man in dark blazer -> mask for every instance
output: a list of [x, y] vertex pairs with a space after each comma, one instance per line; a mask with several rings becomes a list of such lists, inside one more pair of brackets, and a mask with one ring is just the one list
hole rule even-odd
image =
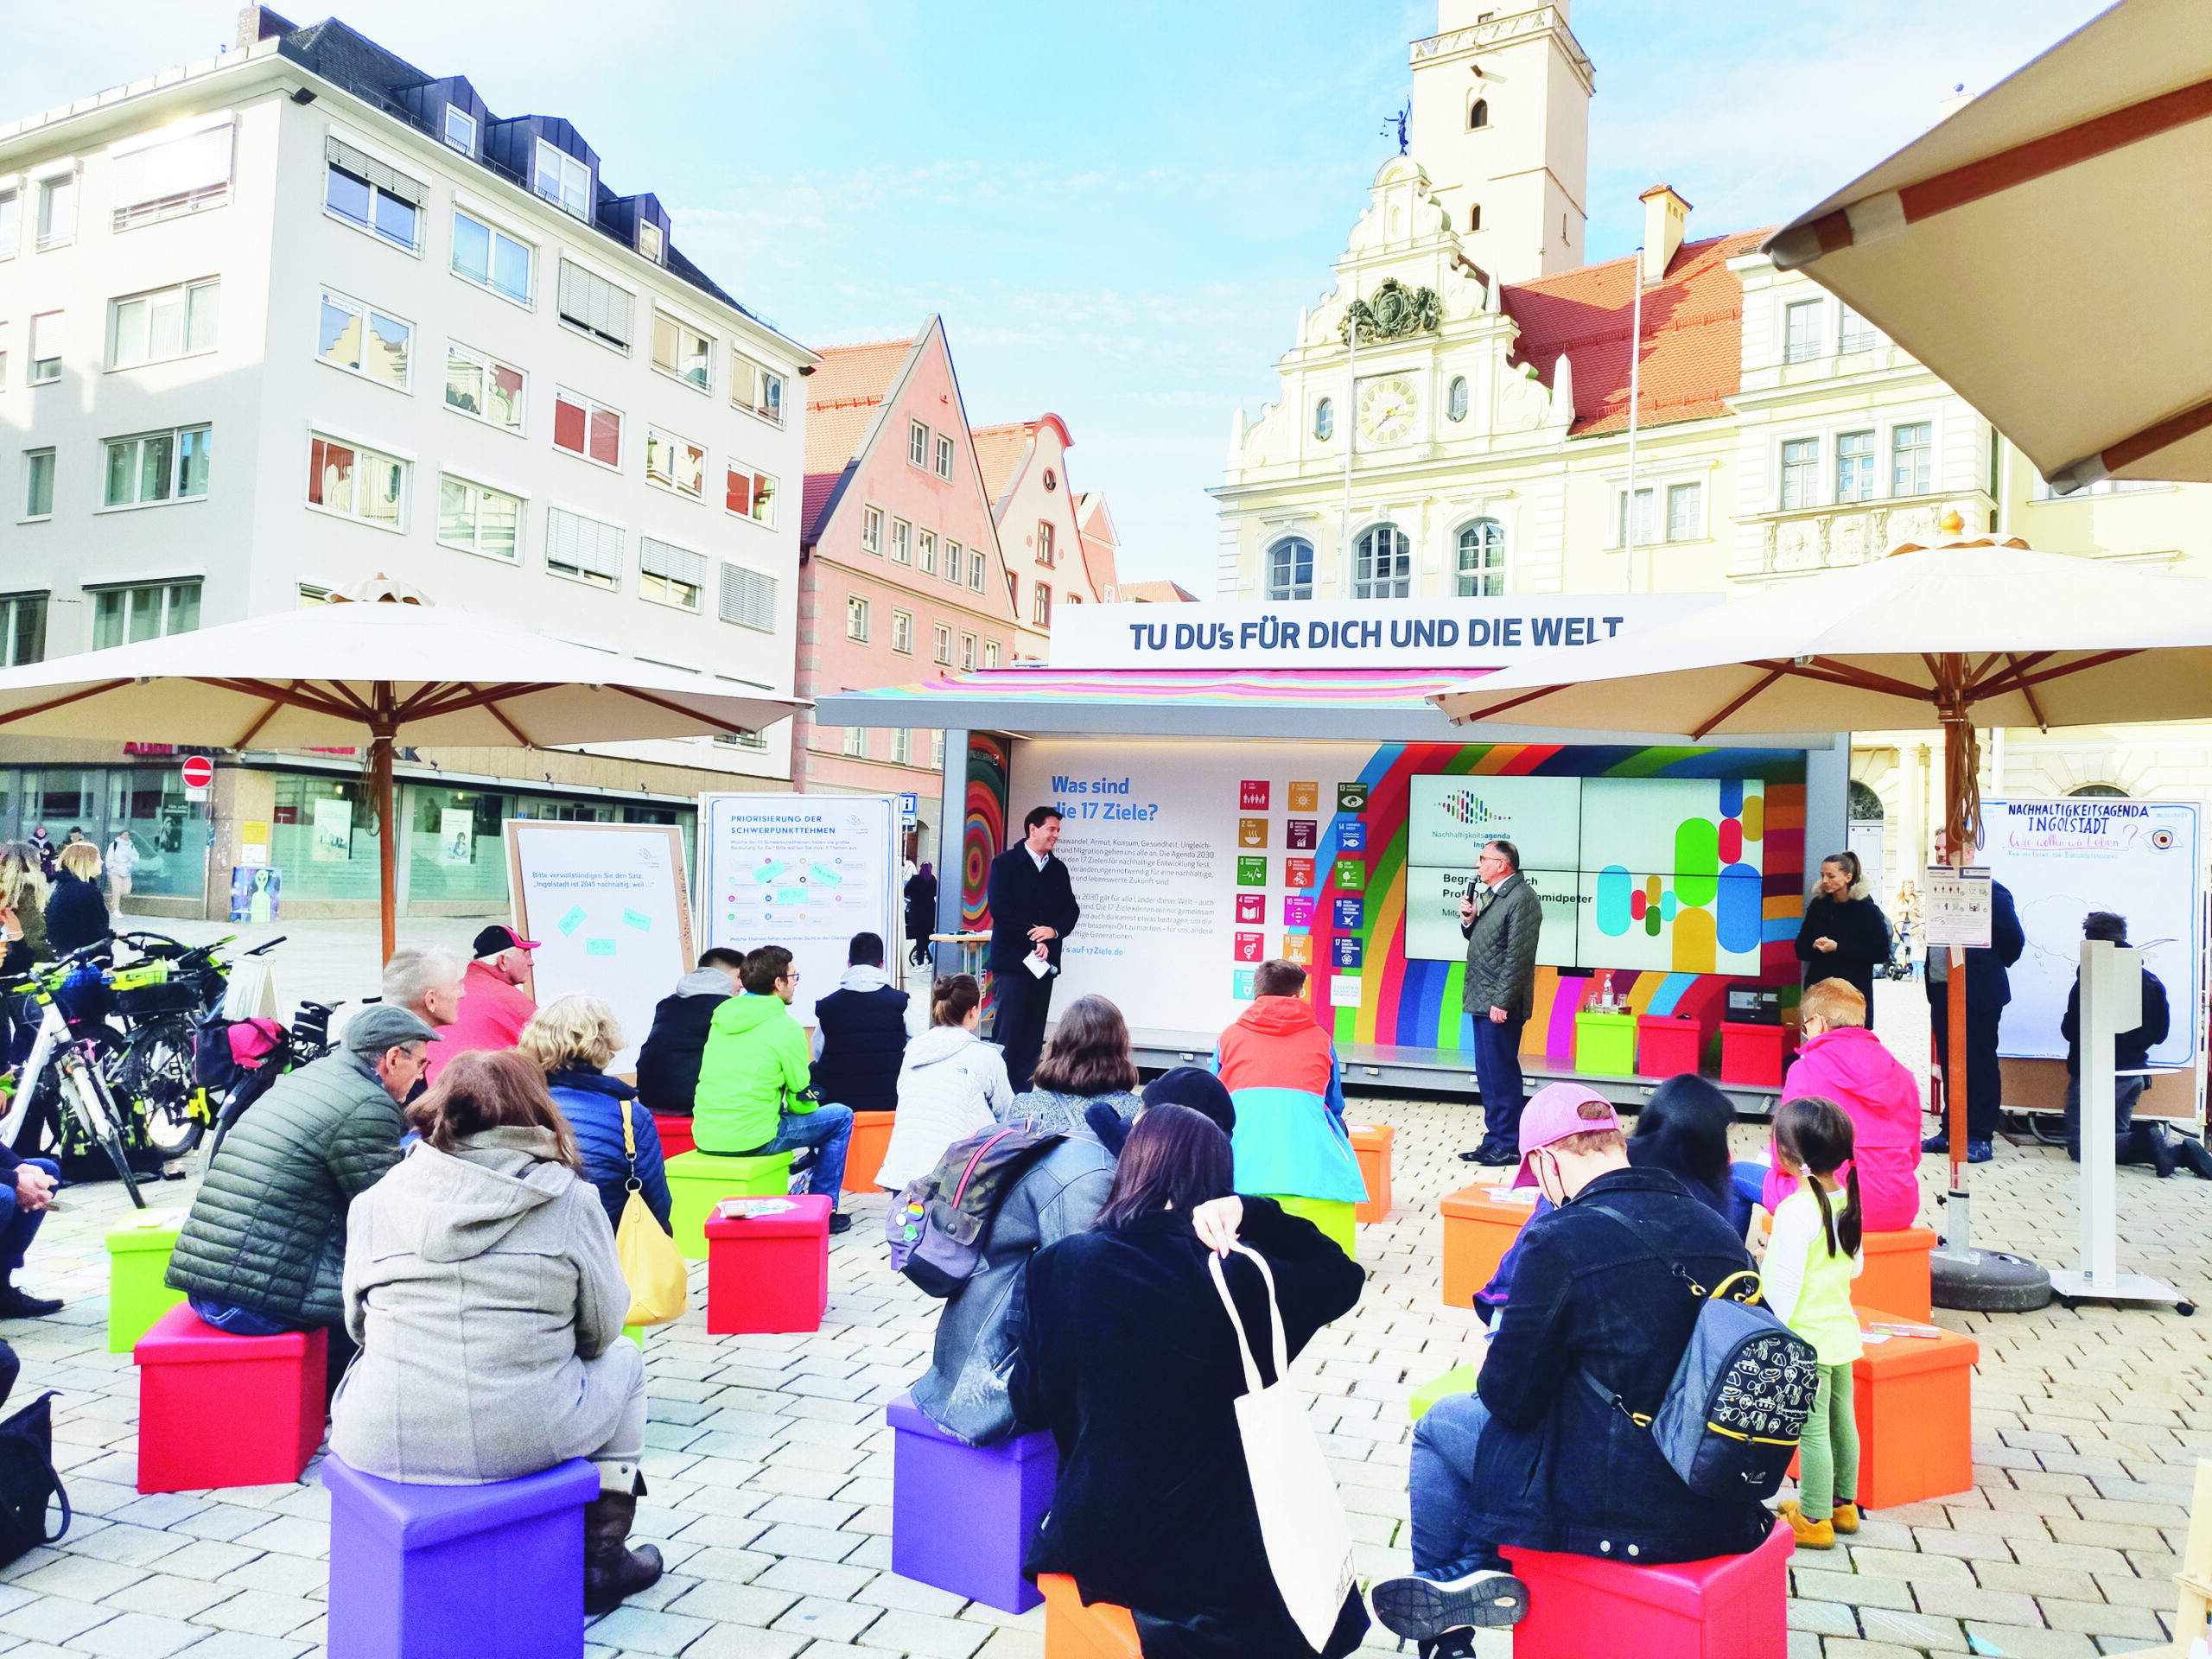
[[[2011, 997], [2008, 969], [2024, 953], [2024, 938], [2012, 893], [2002, 883], [1993, 881], [1991, 947], [1967, 949], [1966, 1078], [1967, 1102], [1967, 1162], [1990, 1162], [2000, 1113], [2002, 1089], [1998, 1040], [2002, 1014]], [[1938, 1065], [1946, 1068], [1944, 1128], [1923, 1143], [1925, 1152], [1948, 1153], [1948, 1085], [1949, 946], [1929, 947], [1925, 982]], [[1946, 838], [1940, 831], [1936, 839], [1936, 860], [1947, 862]]]
[[[1053, 854], [1061, 830], [1061, 815], [1052, 806], [1038, 806], [1026, 816], [1024, 839], [992, 861], [987, 897], [994, 928], [988, 964], [995, 1001], [992, 1037], [1003, 1049], [1009, 1081], [1017, 1092], [1027, 1090], [1041, 1050], [1053, 985], [1058, 977], [1065, 938], [1075, 928], [1080, 914], [1065, 864]], [[1041, 960], [1050, 969], [1040, 976], [1026, 965], [1029, 959]]]
[[1523, 1028], [1532, 1012], [1535, 959], [1541, 924], [1541, 900], [1520, 873], [1520, 853], [1509, 840], [1486, 842], [1478, 857], [1478, 874], [1459, 908], [1463, 935], [1469, 941], [1462, 1006], [1473, 1022], [1473, 1052], [1485, 1131], [1478, 1149], [1460, 1156], [1488, 1166], [1503, 1167], [1519, 1163], [1518, 1125], [1525, 1097], [1518, 1053]]

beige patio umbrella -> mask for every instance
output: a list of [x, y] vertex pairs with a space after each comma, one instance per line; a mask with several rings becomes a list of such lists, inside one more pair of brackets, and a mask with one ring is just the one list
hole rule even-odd
[[2123, 0], [1774, 235], [1764, 247], [1780, 269], [1800, 269], [1878, 327], [1989, 418], [2056, 486], [2069, 490], [2103, 479], [2212, 480], [2212, 6], [2204, 0]]
[[379, 579], [352, 601], [285, 613], [0, 671], [0, 732], [31, 736], [118, 739], [226, 748], [367, 745], [369, 779], [379, 823], [383, 949], [388, 959], [397, 942], [392, 757], [397, 745], [550, 747], [759, 730], [806, 704], [623, 657], [563, 642], [500, 619], [441, 607]]

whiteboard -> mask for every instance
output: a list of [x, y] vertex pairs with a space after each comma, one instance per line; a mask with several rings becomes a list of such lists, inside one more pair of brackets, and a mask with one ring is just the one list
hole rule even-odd
[[1980, 860], [2011, 892], [2027, 940], [2021, 960], [2009, 970], [2012, 995], [1999, 1027], [2001, 1055], [2063, 1058], [2066, 1046], [2058, 1029], [2078, 968], [2082, 918], [2091, 910], [2113, 911], [2127, 918], [2129, 940], [2165, 988], [2171, 1015], [2169, 1038], [2149, 1055], [2152, 1065], [2187, 1066], [2196, 1059], [2196, 1010], [2200, 1005], [2202, 851], [2196, 804], [2087, 798], [2053, 802], [1983, 802], [1984, 842]]
[[679, 827], [509, 819], [504, 823], [515, 927], [524, 937], [539, 942], [532, 960], [534, 995], [540, 1007], [572, 993], [594, 996], [610, 1005], [620, 1027], [625, 1042], [607, 1070], [633, 1075], [639, 1048], [650, 1032], [656, 1006], [692, 967], [694, 954]]
[[700, 907], [706, 946], [746, 952], [770, 944], [791, 950], [800, 976], [791, 1010], [804, 1025], [813, 1026], [815, 1001], [834, 992], [848, 965], [850, 939], [858, 932], [873, 931], [884, 940], [887, 964], [896, 964], [900, 944], [898, 922], [903, 901], [899, 842], [899, 804], [896, 797], [709, 794], [700, 796], [698, 845]]

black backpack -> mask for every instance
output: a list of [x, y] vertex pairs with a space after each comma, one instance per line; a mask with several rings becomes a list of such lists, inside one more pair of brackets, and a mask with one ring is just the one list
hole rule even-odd
[[948, 1297], [980, 1270], [991, 1222], [1020, 1178], [1066, 1137], [1060, 1134], [1039, 1134], [1028, 1127], [1001, 1125], [953, 1143], [930, 1173], [907, 1185], [887, 1211], [885, 1226], [893, 1267], [932, 1297]]

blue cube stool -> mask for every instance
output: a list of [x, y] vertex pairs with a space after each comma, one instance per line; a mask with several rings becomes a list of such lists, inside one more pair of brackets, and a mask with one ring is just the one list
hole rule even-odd
[[522, 1478], [489, 1484], [443, 1486], [401, 1484], [363, 1474], [328, 1454], [321, 1477], [332, 1497], [327, 1644], [330, 1659], [581, 1659], [583, 1648], [583, 1509], [601, 1491], [598, 1470], [582, 1459]]
[[969, 1446], [936, 1425], [906, 1395], [886, 1406], [887, 1421], [894, 1430], [892, 1557], [893, 1573], [1013, 1613], [1023, 1612], [1043, 1599], [1022, 1573], [1022, 1560], [1052, 1498], [1057, 1478], [1057, 1446], [1049, 1433], [1026, 1433], [985, 1447]]

